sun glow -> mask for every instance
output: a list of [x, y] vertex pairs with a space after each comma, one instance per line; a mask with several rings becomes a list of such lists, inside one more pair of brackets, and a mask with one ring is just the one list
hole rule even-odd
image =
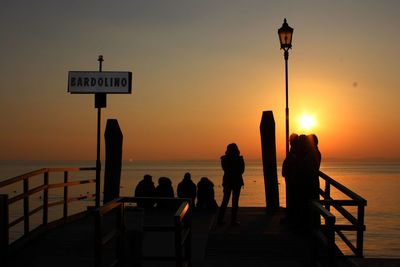
[[301, 116], [299, 120], [300, 128], [305, 131], [308, 132], [312, 131], [315, 127], [316, 125], [316, 121], [314, 116], [307, 114], [305, 114]]

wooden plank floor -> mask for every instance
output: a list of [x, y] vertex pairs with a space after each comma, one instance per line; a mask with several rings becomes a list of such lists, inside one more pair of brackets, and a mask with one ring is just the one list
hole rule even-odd
[[[306, 266], [309, 261], [309, 247], [306, 236], [299, 234], [294, 234], [287, 226], [280, 223], [285, 214], [283, 210], [278, 211], [272, 214], [267, 212], [262, 208], [240, 208], [239, 213], [240, 226], [231, 226], [227, 224], [220, 226], [214, 224], [209, 234], [205, 261], [207, 266], [242, 266], [246, 265], [253, 266]], [[226, 215], [226, 221], [229, 221], [229, 211]]]

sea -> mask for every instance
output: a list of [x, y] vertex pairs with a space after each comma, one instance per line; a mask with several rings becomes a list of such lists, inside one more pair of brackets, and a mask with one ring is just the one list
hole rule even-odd
[[[321, 162], [321, 170], [326, 174], [367, 200], [367, 205], [365, 211], [365, 219], [366, 231], [364, 235], [364, 257], [385, 258], [400, 258], [400, 161], [374, 160], [331, 160]], [[157, 184], [158, 178], [163, 176], [171, 178], [176, 193], [176, 187], [186, 172], [191, 173], [193, 182], [197, 183], [202, 177], [206, 177], [213, 181], [216, 199], [219, 204], [222, 198], [222, 172], [219, 160], [211, 161], [131, 161], [122, 162], [120, 196], [133, 196], [134, 188], [146, 173], [153, 176], [153, 181]], [[246, 169], [244, 175], [245, 184], [241, 192], [240, 207], [266, 207], [262, 162], [254, 160], [255, 161], [246, 161]], [[42, 168], [59, 167], [95, 167], [95, 161], [0, 161], [0, 181]], [[80, 196], [90, 193], [94, 193], [94, 184], [77, 186], [70, 189], [70, 196]], [[281, 162], [278, 162], [278, 176], [280, 205], [285, 208], [285, 182], [281, 175]], [[22, 192], [22, 182], [17, 185], [0, 188], [0, 194], [8, 194], [10, 198]], [[95, 171], [84, 171], [70, 174], [70, 180], [94, 179]], [[68, 212], [72, 213], [86, 208], [86, 206], [93, 205], [93, 201], [75, 201]], [[22, 215], [22, 201], [18, 204], [10, 205], [10, 221]], [[23, 233], [22, 223], [10, 229], [10, 241], [14, 240]], [[30, 209], [40, 206], [42, 201], [42, 193], [37, 193], [31, 197]], [[50, 220], [59, 218], [62, 213], [60, 205], [49, 209]], [[51, 190], [49, 197], [50, 201], [61, 200], [63, 193], [62, 189]], [[50, 183], [62, 182], [63, 173], [55, 174], [51, 173], [50, 178]], [[30, 187], [32, 188], [44, 182], [41, 174], [30, 182]], [[332, 189], [331, 193], [334, 199], [348, 199], [344, 194]], [[31, 223], [39, 225], [41, 219], [40, 214], [32, 216]], [[351, 253], [337, 236], [337, 241], [342, 250], [347, 254]], [[349, 223], [336, 212], [338, 223]], [[347, 233], [353, 241], [356, 235], [351, 232]], [[357, 215], [356, 209], [348, 209], [353, 215]], [[104, 174], [102, 172], [101, 176], [103, 181]]]

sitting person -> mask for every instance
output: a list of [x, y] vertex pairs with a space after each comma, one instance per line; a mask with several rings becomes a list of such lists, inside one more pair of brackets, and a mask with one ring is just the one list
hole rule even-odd
[[183, 180], [178, 184], [177, 190], [177, 194], [179, 198], [186, 198], [191, 199], [192, 206], [193, 205], [195, 204], [196, 194], [196, 185], [191, 179], [191, 174], [189, 173], [185, 173]]
[[[172, 186], [172, 182], [169, 178], [165, 177], [160, 177], [158, 181], [158, 184], [155, 190], [155, 195], [156, 197], [167, 198], [174, 198], [174, 191]], [[164, 208], [172, 206], [163, 201], [158, 201], [157, 204], [157, 208]]]
[[202, 177], [198, 184], [197, 185], [197, 204], [196, 206], [198, 209], [215, 210], [219, 207], [218, 206], [215, 200], [215, 197], [214, 186], [213, 182], [206, 177]]
[[[147, 174], [146, 173], [143, 178], [138, 184], [135, 189], [134, 196], [137, 197], [155, 197], [155, 188], [154, 183], [152, 180], [152, 176]], [[141, 200], [137, 202], [137, 206], [143, 208], [148, 209], [153, 207], [154, 205], [154, 201], [150, 200]]]

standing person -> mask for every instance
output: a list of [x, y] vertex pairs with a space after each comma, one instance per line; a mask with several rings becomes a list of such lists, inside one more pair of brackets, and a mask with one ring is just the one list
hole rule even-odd
[[317, 146], [318, 140], [315, 135], [299, 135], [299, 141], [298, 148], [299, 154], [298, 179], [300, 183], [298, 187], [298, 208], [299, 214], [303, 220], [302, 222], [303, 226], [310, 228], [318, 226], [320, 222], [319, 214], [314, 212], [311, 203], [315, 200], [319, 200], [319, 170], [321, 159], [321, 154]]
[[321, 161], [321, 154], [318, 147], [318, 139], [316, 135], [312, 134], [307, 136], [309, 140], [310, 151], [308, 157], [309, 157], [311, 173], [311, 179], [310, 183], [311, 185], [310, 189], [311, 191], [310, 195], [312, 199], [320, 200], [319, 199], [319, 187], [320, 189], [319, 180], [319, 172]]
[[[315, 134], [307, 135], [309, 148], [308, 151], [309, 151], [306, 157], [306, 163], [308, 167], [308, 198], [310, 202], [315, 200], [319, 201], [319, 191], [320, 187], [319, 178], [319, 172], [321, 161], [321, 154], [318, 147], [318, 139]], [[318, 227], [320, 224], [320, 216], [318, 212], [316, 212], [312, 209], [309, 209], [309, 216], [310, 220], [309, 222], [311, 227]]]
[[285, 159], [282, 166], [282, 175], [285, 179], [286, 189], [286, 204], [287, 216], [281, 221], [282, 223], [289, 222], [293, 221], [295, 219], [296, 205], [297, 198], [296, 195], [297, 185], [298, 181], [296, 181], [296, 177], [298, 170], [298, 147], [297, 149], [299, 137], [296, 133], [291, 134], [289, 139], [290, 143], [290, 149], [289, 153]]
[[177, 194], [179, 198], [187, 198], [191, 199], [191, 203], [193, 206], [195, 205], [196, 193], [197, 188], [195, 183], [191, 180], [191, 175], [188, 171], [187, 174], [186, 172], [183, 179], [178, 185], [177, 190]]
[[310, 182], [309, 175], [310, 169], [308, 157], [310, 150], [309, 140], [305, 134], [301, 134], [298, 139], [297, 156], [297, 160], [298, 164], [296, 170], [295, 186], [296, 194], [295, 214], [297, 226], [302, 228], [307, 226], [309, 222], [308, 219], [309, 209], [310, 203], [309, 199], [310, 185], [309, 180]]
[[238, 147], [235, 143], [232, 143], [227, 146], [227, 149], [225, 155], [221, 156], [221, 166], [224, 172], [223, 179], [223, 199], [220, 208], [218, 216], [218, 224], [223, 224], [224, 214], [230, 198], [232, 192], [232, 204], [231, 225], [239, 225], [237, 218], [238, 206], [241, 187], [244, 185], [242, 174], [244, 173], [245, 167], [244, 159], [240, 154]]

